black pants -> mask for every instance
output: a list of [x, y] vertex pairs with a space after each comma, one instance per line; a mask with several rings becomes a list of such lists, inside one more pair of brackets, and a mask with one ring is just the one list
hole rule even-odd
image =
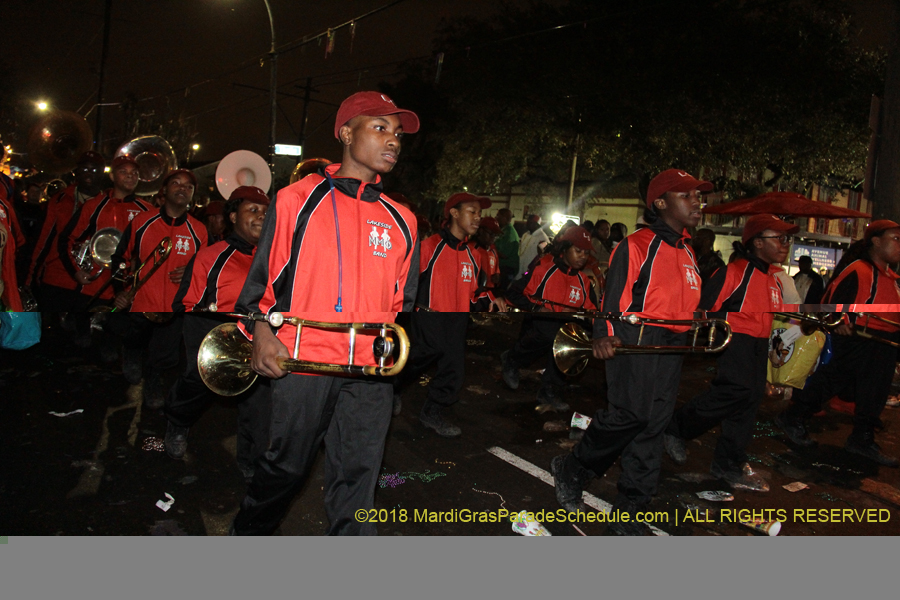
[[37, 298], [41, 311], [54, 313], [61, 312], [81, 312], [86, 310], [88, 300], [91, 298], [76, 291], [42, 283], [36, 291]]
[[[820, 411], [826, 402], [835, 395], [852, 389], [855, 406], [852, 435], [859, 437], [872, 435], [887, 400], [898, 356], [897, 349], [887, 344], [855, 336], [832, 335], [833, 356], [829, 363], [820, 367], [807, 381], [806, 386], [801, 390], [795, 390], [792, 398], [793, 402], [787, 411], [787, 417], [791, 420], [806, 421], [814, 414]], [[895, 334], [891, 339], [895, 341], [899, 338]]]
[[528, 314], [524, 316], [521, 332], [517, 342], [508, 355], [508, 359], [512, 365], [518, 368], [525, 367], [538, 360], [543, 359], [545, 368], [542, 378], [542, 388], [562, 388], [565, 384], [565, 375], [559, 370], [553, 357], [553, 346], [554, 340], [564, 321], [556, 319], [549, 319]]
[[465, 378], [465, 363], [466, 335], [469, 313], [443, 313], [419, 311], [410, 314], [411, 328], [411, 346], [407, 365], [396, 383], [398, 389], [436, 361], [437, 371], [428, 386], [427, 402], [445, 407], [456, 403]]
[[392, 385], [387, 382], [364, 379], [293, 374], [271, 382], [272, 408], [268, 448], [257, 462], [254, 477], [234, 522], [235, 533], [239, 535], [267, 535], [273, 533], [286, 514], [294, 497], [305, 483], [320, 447], [324, 440], [326, 457], [325, 508], [330, 523], [327, 533], [331, 535], [376, 535], [375, 524], [358, 522], [355, 517], [356, 510], [373, 508], [375, 491], [392, 411]]
[[[191, 427], [197, 422], [215, 396], [204, 383], [198, 369], [198, 352], [204, 337], [215, 327], [227, 321], [187, 313], [183, 319], [183, 332], [186, 361], [185, 370], [170, 390], [165, 401], [165, 415], [168, 421], [179, 427]], [[242, 467], [251, 469], [257, 457], [264, 452], [268, 442], [268, 430], [270, 414], [270, 379], [257, 377], [257, 382], [247, 391], [235, 398], [238, 409], [237, 463]]]
[[697, 396], [676, 411], [666, 433], [688, 440], [696, 438], [721, 423], [722, 431], [715, 449], [713, 462], [724, 471], [740, 471], [747, 459], [746, 450], [752, 440], [758, 408], [764, 396], [767, 372], [768, 339], [755, 338], [745, 334], [735, 333], [730, 343], [717, 360], [717, 374], [709, 390]]
[[182, 344], [182, 326], [183, 314], [175, 314], [172, 319], [165, 323], [153, 323], [140, 313], [125, 313], [117, 312], [111, 314], [107, 326], [108, 330], [121, 339], [125, 352], [142, 352], [144, 356], [144, 374], [147, 379], [158, 376], [168, 370], [176, 368], [179, 363]]
[[[647, 354], [618, 355], [606, 362], [609, 404], [607, 410], [598, 410], [580, 443], [574, 449], [572, 455], [580, 466], [601, 477], [621, 455], [622, 473], [618, 483], [619, 495], [638, 505], [649, 503], [657, 489], [662, 453], [662, 435], [672, 416], [680, 382], [683, 355]], [[642, 345], [684, 345], [686, 336], [659, 327], [647, 326], [643, 338]], [[613, 328], [624, 344], [637, 344], [639, 327], [617, 322]]]

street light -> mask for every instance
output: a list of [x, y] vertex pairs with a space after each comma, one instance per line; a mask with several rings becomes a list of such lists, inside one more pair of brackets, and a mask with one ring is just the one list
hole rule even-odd
[[194, 143], [191, 147], [193, 151], [196, 151], [200, 149], [200, 145], [196, 143]]
[[45, 111], [47, 110], [49, 106], [47, 102], [45, 101], [40, 101], [36, 103], [36, 107], [41, 111]]

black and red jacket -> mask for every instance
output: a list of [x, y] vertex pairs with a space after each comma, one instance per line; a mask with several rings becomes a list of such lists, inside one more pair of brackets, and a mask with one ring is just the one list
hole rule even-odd
[[422, 243], [420, 258], [419, 292], [416, 305], [438, 312], [467, 312], [488, 309], [489, 304], [495, 299], [494, 293], [486, 288], [486, 278], [472, 247], [467, 244], [465, 240], [458, 240], [446, 228], [431, 236]]
[[4, 287], [2, 299], [2, 305], [15, 312], [21, 312], [23, 308], [19, 294], [16, 273], [16, 250], [25, 246], [25, 239], [13, 208], [14, 195], [14, 187], [11, 181], [5, 174], [0, 173], [0, 220], [7, 232], [6, 248], [3, 253], [3, 260], [0, 266], [0, 275], [3, 279]]
[[[607, 275], [602, 307], [603, 312], [617, 313], [655, 319], [690, 319], [697, 310], [701, 296], [701, 280], [694, 256], [688, 244], [690, 239], [686, 231], [677, 233], [659, 219], [650, 226], [640, 229], [628, 236], [613, 250]], [[672, 325], [664, 327], [673, 331], [686, 332], [689, 327]], [[613, 335], [610, 322], [600, 322], [606, 331], [605, 335]]]
[[592, 287], [581, 271], [569, 267], [561, 258], [546, 254], [535, 267], [524, 274], [522, 278], [514, 281], [507, 292], [507, 297], [511, 304], [517, 308], [525, 310], [538, 311], [545, 306], [553, 312], [563, 312], [562, 305], [580, 311], [592, 311], [596, 309], [597, 300]]
[[493, 281], [493, 276], [500, 273], [499, 255], [496, 248], [493, 244], [486, 248], [478, 244], [476, 240], [471, 240], [467, 243], [471, 246], [476, 259], [479, 261], [479, 265], [485, 276], [485, 286], [491, 288], [495, 287]]
[[[838, 308], [855, 312], [867, 312], [895, 322], [900, 322], [900, 287], [898, 287], [898, 275], [889, 269], [883, 270], [865, 257], [851, 263], [835, 278], [829, 282], [822, 300], [822, 304], [850, 305]], [[898, 332], [898, 328], [874, 319], [854, 318], [860, 326], [867, 320], [870, 329], [891, 333]]]
[[211, 304], [215, 304], [218, 312], [233, 312], [239, 295], [248, 275], [255, 250], [255, 246], [233, 233], [224, 240], [203, 248], [192, 258], [188, 264], [172, 306], [172, 312], [190, 312], [200, 309], [208, 309]]
[[[113, 259], [114, 265], [122, 262], [135, 267], [146, 260], [165, 237], [170, 237], [172, 244], [172, 250], [164, 263], [139, 289], [130, 308], [131, 312], [171, 312], [173, 302], [179, 286], [170, 280], [168, 272], [186, 265], [191, 259], [207, 242], [207, 230], [201, 222], [186, 212], [175, 220], [165, 212], [165, 206], [156, 211], [142, 212], [127, 226]], [[144, 275], [149, 272], [152, 262], [147, 265]]]
[[31, 264], [25, 284], [29, 286], [36, 282], [71, 290], [77, 289], [77, 283], [65, 268], [60, 258], [59, 249], [59, 236], [70, 222], [76, 213], [76, 199], [77, 189], [75, 185], [70, 186], [53, 196], [48, 202], [44, 221], [40, 235], [33, 251]]
[[785, 310], [783, 302], [783, 286], [775, 274], [783, 270], [778, 265], [770, 265], [751, 254], [717, 270], [703, 283], [700, 305], [701, 310], [711, 311], [710, 317], [726, 319], [731, 326], [734, 333], [740, 333], [762, 339], [770, 337], [773, 317], [772, 312]]
[[[120, 199], [115, 198], [111, 189], [86, 202], [76, 213], [59, 237], [58, 251], [62, 264], [73, 280], [80, 268], [75, 264], [72, 252], [76, 245], [89, 242], [94, 234], [101, 229], [112, 227], [123, 233], [128, 224], [139, 214], [156, 209], [151, 204], [133, 195]], [[77, 285], [76, 290], [85, 295], [93, 296], [109, 279], [115, 267], [104, 269], [94, 281], [85, 286]], [[100, 298], [108, 299], [113, 297], [113, 291], [109, 286]]]
[[[394, 322], [397, 312], [413, 310], [416, 289], [415, 265], [418, 261], [417, 222], [412, 212], [383, 195], [379, 176], [374, 183], [334, 176], [342, 165], [333, 164], [279, 191], [277, 198], [267, 211], [258, 248], [236, 307], [237, 312], [269, 313], [279, 312], [311, 320], [331, 322]], [[299, 357], [305, 360], [343, 364], [348, 362], [349, 334], [304, 326]], [[355, 364], [373, 364], [372, 342], [375, 336], [366, 334], [357, 336]], [[291, 350], [294, 346], [295, 326], [286, 325], [277, 330], [277, 337]], [[241, 323], [241, 329], [250, 334], [257, 323]]]

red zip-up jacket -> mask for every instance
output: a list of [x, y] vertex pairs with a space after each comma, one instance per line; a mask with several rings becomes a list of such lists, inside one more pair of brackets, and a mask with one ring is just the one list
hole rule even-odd
[[[74, 280], [79, 268], [75, 263], [71, 252], [77, 244], [89, 243], [93, 235], [101, 229], [112, 227], [123, 233], [129, 223], [138, 215], [156, 209], [151, 204], [133, 195], [117, 200], [113, 195], [114, 190], [110, 189], [85, 203], [79, 210], [60, 235], [58, 252], [63, 266]], [[77, 285], [76, 290], [85, 295], [93, 296], [110, 278], [116, 266], [112, 265], [109, 269], [104, 269], [94, 281], [85, 286]], [[109, 286], [100, 298], [109, 299], [113, 297], [113, 289]]]
[[[617, 313], [655, 319], [691, 319], [697, 310], [701, 296], [701, 280], [698, 267], [688, 243], [690, 239], [686, 232], [676, 233], [660, 219], [648, 227], [643, 228], [626, 237], [612, 252], [602, 305], [603, 312]], [[595, 338], [604, 335], [613, 335], [611, 322], [597, 320], [595, 324]], [[672, 325], [664, 327], [677, 332], [687, 331], [689, 327]]]
[[[157, 211], [142, 212], [127, 226], [113, 259], [114, 264], [121, 262], [131, 265], [135, 264], [132, 259], [136, 259], [138, 264], [145, 262], [157, 246], [166, 237], [171, 238], [173, 246], [168, 258], [150, 278], [139, 289], [130, 308], [131, 312], [171, 312], [174, 299], [179, 287], [169, 279], [168, 272], [182, 266], [186, 266], [191, 259], [207, 242], [207, 230], [201, 222], [186, 212], [177, 219], [173, 219], [166, 214], [164, 206]], [[144, 276], [152, 266], [152, 262], [147, 265]]]
[[[596, 299], [593, 288], [580, 271], [571, 268], [560, 258], [549, 255], [543, 256], [535, 268], [530, 270], [521, 278], [512, 283], [506, 297], [515, 307], [525, 310], [538, 311], [545, 305], [553, 312], [562, 312], [562, 305], [581, 311], [592, 311], [596, 309]], [[547, 305], [545, 301], [552, 303]]]
[[700, 305], [701, 310], [711, 311], [710, 317], [726, 319], [731, 326], [734, 333], [741, 333], [757, 338], [768, 338], [771, 332], [773, 317], [772, 312], [784, 310], [782, 284], [774, 275], [783, 270], [778, 265], [769, 265], [754, 256], [750, 255], [738, 259], [725, 267], [719, 269], [703, 283]]
[[465, 312], [487, 310], [489, 305], [495, 298], [494, 293], [485, 287], [485, 275], [473, 250], [464, 240], [458, 240], [446, 228], [431, 236], [423, 242], [420, 257], [419, 291], [416, 305], [438, 312]]
[[59, 236], [76, 213], [76, 185], [72, 185], [53, 196], [48, 202], [45, 218], [40, 235], [33, 251], [31, 265], [25, 285], [30, 286], [34, 283], [41, 283], [56, 286], [64, 289], [73, 290], [77, 289], [77, 283], [67, 271], [60, 259], [59, 250]]
[[[852, 312], [867, 312], [895, 322], [900, 322], [900, 287], [898, 287], [898, 275], [889, 269], [883, 270], [867, 259], [863, 258], [852, 262], [835, 278], [829, 282], [822, 300], [822, 304], [842, 304], [851, 305], [847, 309]], [[889, 333], [895, 333], [899, 328], [874, 319], [866, 319], [869, 328]], [[850, 316], [857, 319], [857, 324], [863, 324], [858, 318]]]
[[208, 309], [211, 304], [215, 304], [218, 312], [233, 312], [239, 295], [248, 275], [255, 251], [255, 246], [233, 233], [224, 240], [203, 248], [194, 256], [188, 264], [172, 307], [172, 312], [191, 312], [198, 309]]
[[482, 247], [474, 240], [470, 240], [468, 243], [471, 248], [476, 258], [479, 262], [479, 266], [485, 275], [485, 287], [491, 288], [495, 287], [493, 283], [492, 276], [500, 273], [499, 255], [494, 244], [487, 248]]
[[[341, 165], [333, 164], [279, 191], [277, 198], [267, 211], [258, 248], [236, 307], [238, 313], [264, 313], [279, 312], [311, 320], [330, 322], [364, 322], [393, 323], [398, 312], [412, 310], [416, 291], [415, 268], [410, 276], [410, 266], [418, 263], [417, 222], [410, 211], [382, 194], [380, 177], [373, 183], [335, 176]], [[349, 336], [346, 332], [303, 327], [299, 359], [345, 365], [348, 360]], [[375, 364], [371, 345], [376, 334], [359, 334], [353, 364]], [[295, 326], [285, 325], [277, 330], [277, 337], [290, 350], [294, 349]], [[250, 334], [259, 323], [242, 322], [240, 328]]]
[[16, 256], [17, 248], [22, 248], [25, 243], [25, 239], [17, 219], [13, 206], [12, 192], [14, 188], [11, 181], [5, 174], [0, 173], [0, 221], [3, 225], [7, 233], [6, 245], [3, 255], [3, 261], [0, 265], [0, 275], [3, 279], [4, 288], [1, 300], [3, 305], [14, 312], [21, 312], [23, 308], [19, 294], [16, 273]]

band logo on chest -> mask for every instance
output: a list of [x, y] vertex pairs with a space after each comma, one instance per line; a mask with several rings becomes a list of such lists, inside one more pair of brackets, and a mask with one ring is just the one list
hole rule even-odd
[[[366, 223], [372, 225], [372, 229], [369, 233], [368, 244], [370, 248], [374, 247], [373, 255], [383, 258], [387, 258], [387, 251], [392, 248], [391, 238], [388, 232], [392, 227], [387, 224], [371, 220]], [[381, 230], [379, 233], [379, 226]]]
[[186, 256], [192, 249], [191, 237], [180, 234], [176, 234], [176, 240], [174, 248], [178, 255]]
[[468, 283], [473, 281], [474, 277], [474, 269], [472, 263], [466, 262], [461, 262], [461, 276], [464, 282]]
[[582, 294], [580, 289], [574, 286], [570, 286], [570, 292], [567, 301], [572, 304], [578, 304], [581, 302]]

